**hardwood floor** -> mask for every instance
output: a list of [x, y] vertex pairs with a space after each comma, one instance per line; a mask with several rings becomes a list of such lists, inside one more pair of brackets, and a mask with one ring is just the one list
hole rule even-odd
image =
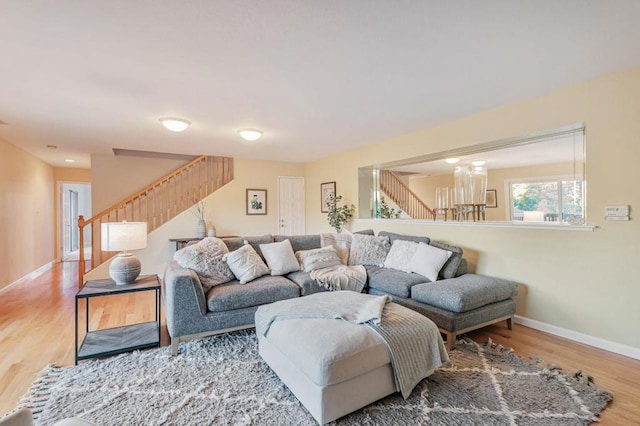
[[[45, 366], [53, 363], [64, 366], [74, 365], [74, 296], [77, 290], [77, 262], [65, 262], [54, 265], [52, 269], [34, 280], [16, 285], [0, 293], [0, 416], [11, 410]], [[515, 324], [512, 332], [503, 323], [472, 332], [468, 336], [482, 343], [490, 337], [494, 341], [513, 348], [519, 355], [540, 357], [547, 363], [561, 366], [566, 374], [580, 370], [594, 377], [595, 384], [614, 393], [614, 400], [602, 414], [602, 425], [640, 425], [640, 361], [600, 350]], [[94, 329], [153, 320], [154, 312], [154, 296], [152, 292], [96, 298], [91, 300], [90, 327]], [[169, 336], [163, 326], [162, 346], [169, 345]], [[85, 310], [81, 304], [81, 314]]]

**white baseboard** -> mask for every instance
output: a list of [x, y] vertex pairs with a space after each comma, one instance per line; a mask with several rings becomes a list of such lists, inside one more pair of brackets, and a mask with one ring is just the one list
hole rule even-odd
[[518, 324], [571, 340], [611, 352], [640, 360], [640, 349], [630, 346], [610, 341], [560, 327], [517, 315], [514, 315], [514, 321]]
[[28, 274], [24, 276], [4, 287], [0, 290], [0, 294], [6, 291], [10, 288], [21, 283], [34, 279], [43, 273], [51, 269], [56, 260], [53, 260], [42, 266]]

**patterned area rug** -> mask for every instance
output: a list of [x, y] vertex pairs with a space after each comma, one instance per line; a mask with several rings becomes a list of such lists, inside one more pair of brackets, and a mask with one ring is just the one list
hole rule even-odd
[[[33, 409], [37, 425], [46, 425], [65, 417], [81, 417], [101, 425], [207, 425], [211, 424], [256, 425], [316, 425], [315, 421], [287, 388], [260, 358], [257, 352], [257, 340], [254, 331], [243, 331], [182, 344], [180, 355], [171, 358], [168, 348], [137, 352], [65, 368], [48, 367], [19, 404]], [[460, 340], [451, 355], [451, 363], [420, 383], [406, 402], [396, 393], [337, 421], [335, 425], [413, 425], [427, 423], [431, 425], [582, 425], [592, 423], [612, 398], [611, 394], [594, 386], [590, 377], [579, 373], [565, 376], [555, 367], [542, 368], [538, 366], [540, 360], [528, 360], [515, 355], [511, 350], [491, 343], [479, 345], [469, 340]]]

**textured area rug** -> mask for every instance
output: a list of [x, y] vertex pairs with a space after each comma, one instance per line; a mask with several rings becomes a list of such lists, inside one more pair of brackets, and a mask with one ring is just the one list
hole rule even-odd
[[[65, 417], [76, 416], [104, 425], [205, 425], [214, 424], [237, 425], [315, 425], [315, 421], [295, 397], [258, 355], [255, 331], [243, 331], [182, 344], [178, 357], [170, 357], [169, 347], [126, 354], [104, 360], [87, 362], [78, 366], [64, 368], [48, 367], [20, 404], [33, 409], [37, 425], [46, 425]], [[479, 345], [469, 340], [460, 340], [451, 355], [451, 363], [420, 383], [406, 402], [396, 393], [336, 421], [336, 425], [413, 425], [427, 423], [431, 425], [584, 425], [597, 420], [597, 415], [612, 398], [611, 394], [592, 385], [590, 377], [579, 373], [564, 376], [557, 368], [542, 368], [538, 366], [540, 360], [528, 360], [515, 355], [511, 350], [491, 343]]]

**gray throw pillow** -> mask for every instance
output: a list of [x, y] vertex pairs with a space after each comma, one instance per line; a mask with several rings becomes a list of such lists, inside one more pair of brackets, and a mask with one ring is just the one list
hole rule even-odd
[[223, 258], [228, 252], [227, 246], [219, 238], [206, 238], [196, 244], [191, 245], [179, 250], [174, 254], [174, 258], [181, 267], [187, 268], [193, 270], [198, 276], [205, 292], [215, 285], [221, 284], [230, 281], [234, 279], [234, 275]]
[[443, 243], [436, 241], [431, 241], [430, 244], [435, 247], [452, 252], [452, 255], [442, 268], [439, 273], [439, 277], [445, 279], [455, 278], [459, 267], [462, 260], [463, 252], [462, 248]]
[[391, 246], [389, 242], [389, 238], [385, 236], [381, 237], [359, 234], [354, 234], [352, 240], [348, 265], [369, 265], [382, 266], [384, 263]]

